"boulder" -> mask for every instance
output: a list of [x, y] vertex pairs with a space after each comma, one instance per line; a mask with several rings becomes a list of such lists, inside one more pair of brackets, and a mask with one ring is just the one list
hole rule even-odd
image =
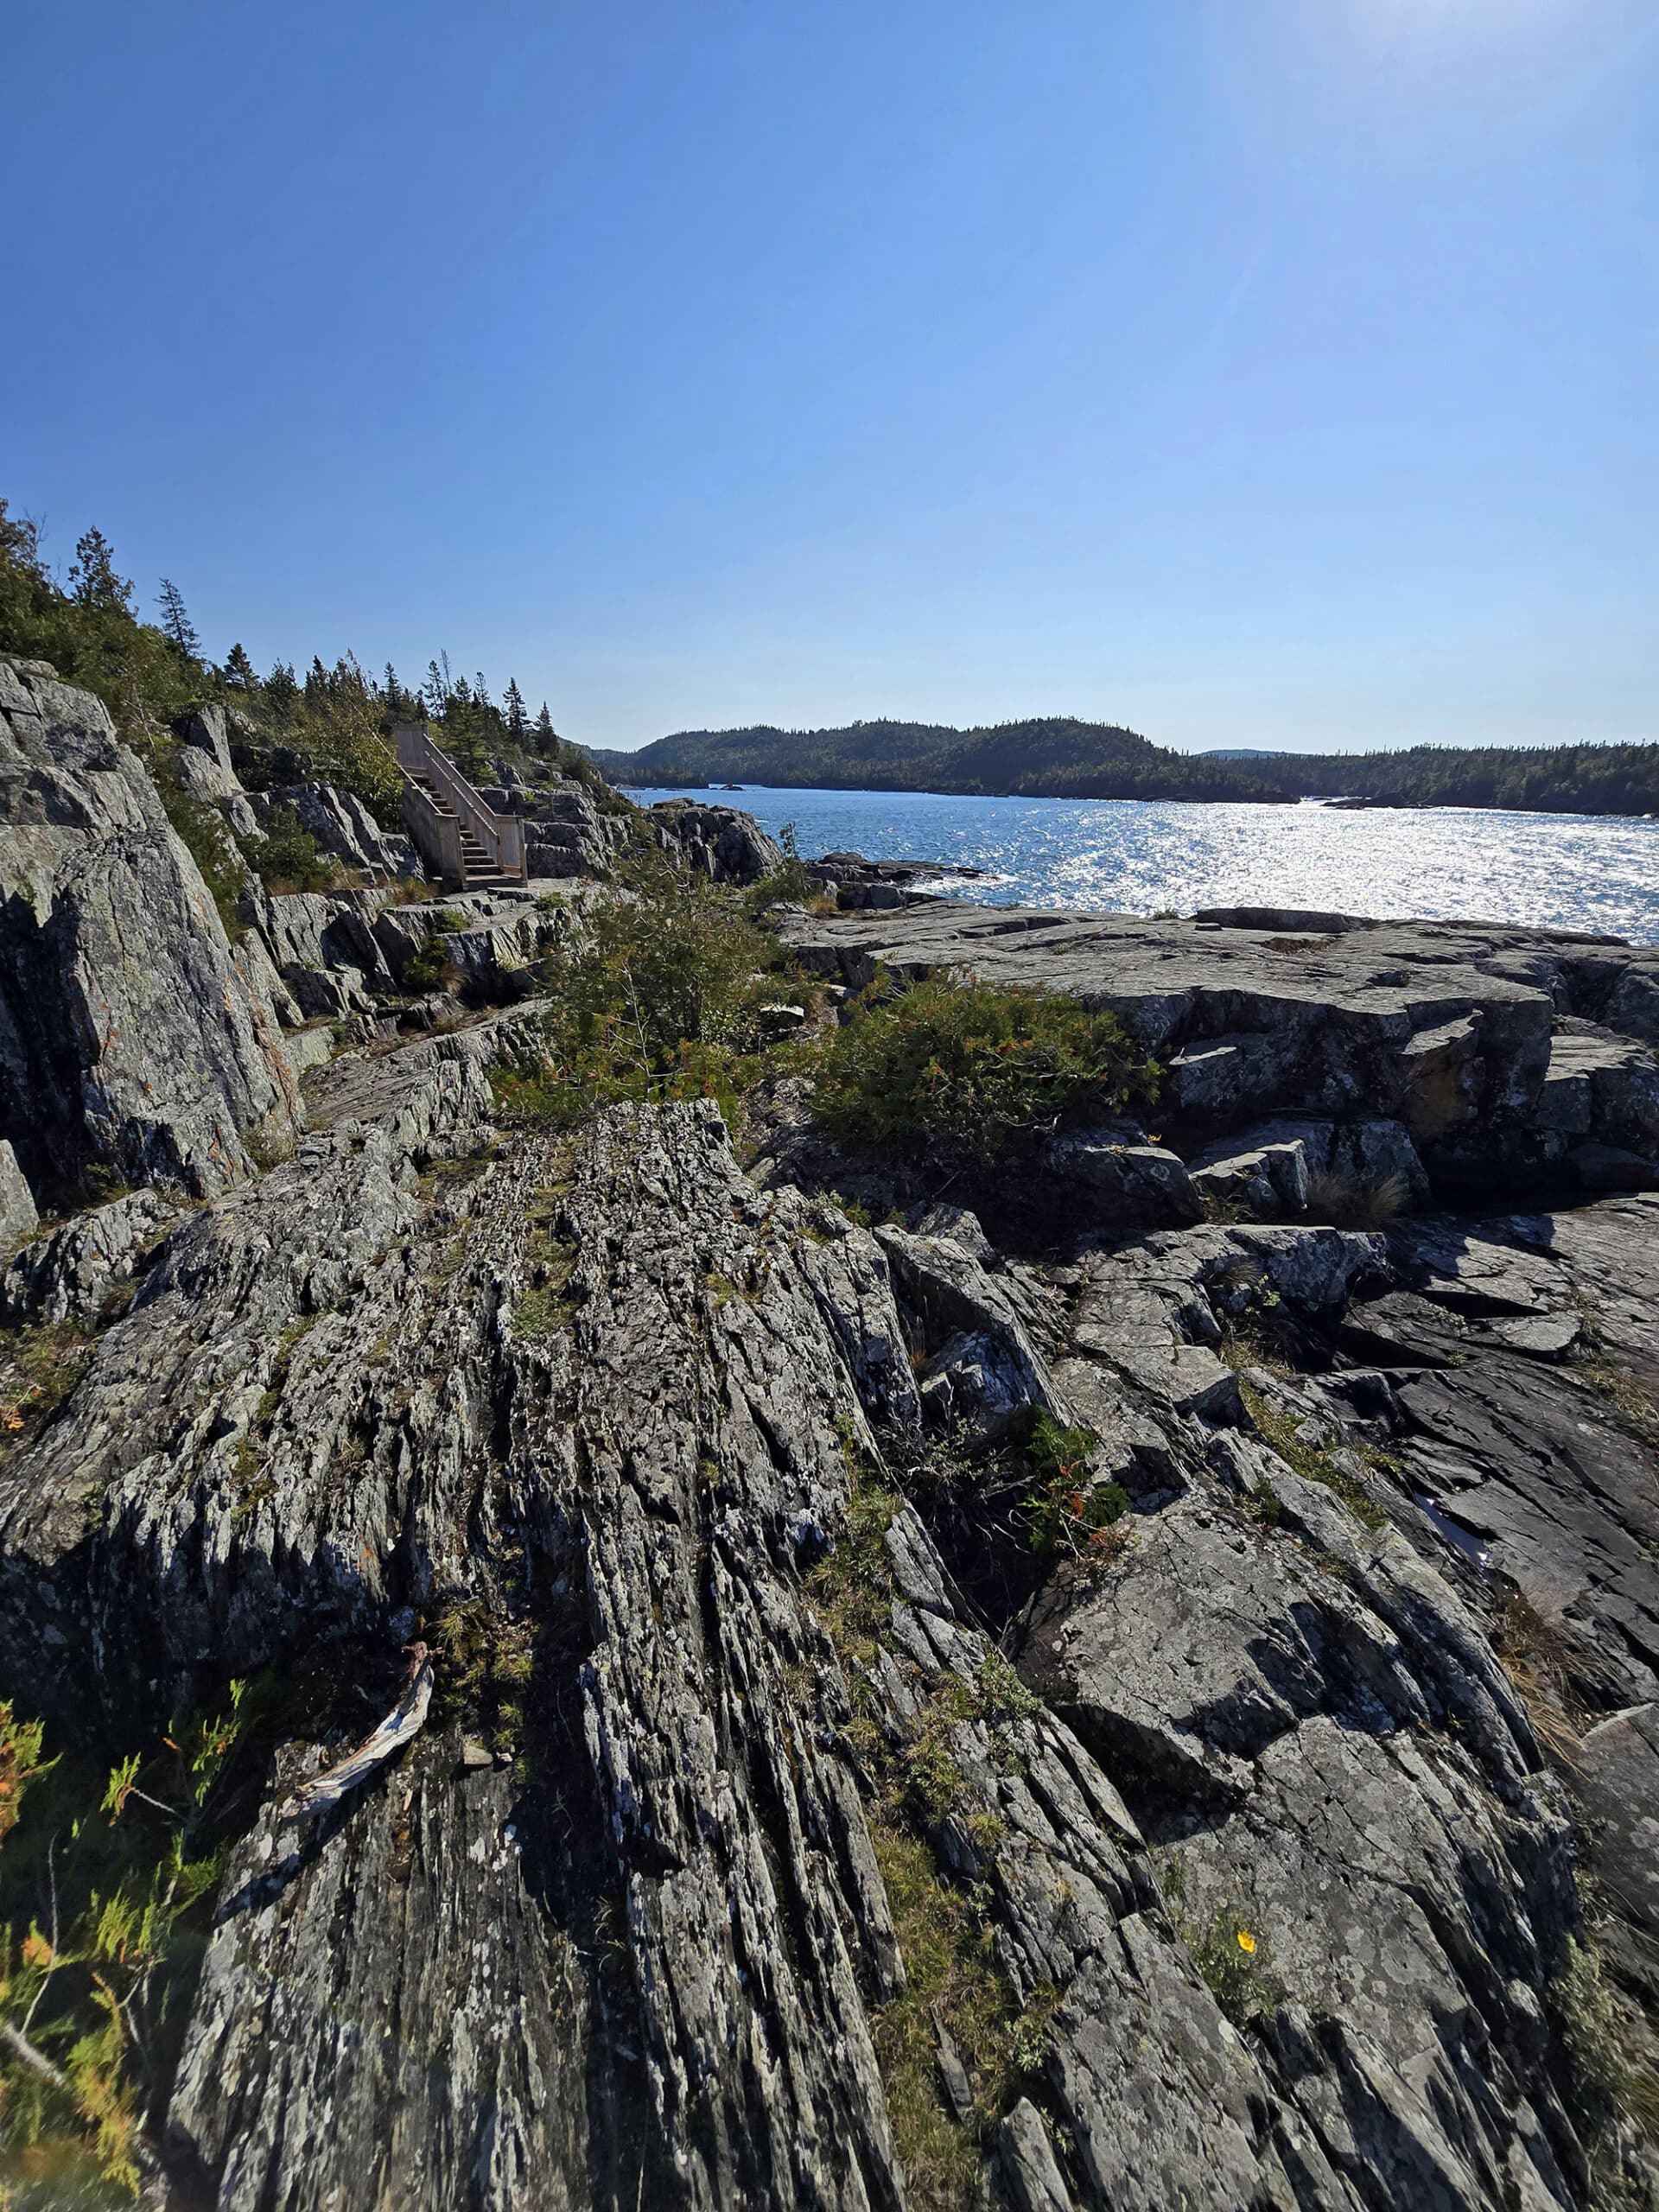
[[12, 1145], [0, 1140], [0, 1247], [8, 1247], [33, 1235], [40, 1222], [34, 1197], [19, 1166]]
[[1323, 1181], [1326, 1198], [1351, 1193], [1357, 1202], [1393, 1185], [1402, 1206], [1420, 1207], [1428, 1201], [1430, 1185], [1422, 1162], [1403, 1123], [1384, 1116], [1347, 1122], [1283, 1117], [1254, 1126], [1204, 1148], [1191, 1161], [1194, 1185], [1205, 1195], [1267, 1217], [1305, 1215]]
[[181, 745], [209, 760], [227, 790], [240, 789], [232, 765], [227, 722], [224, 707], [210, 702], [189, 712], [173, 726]]
[[1048, 1140], [1043, 1154], [1048, 1173], [1088, 1194], [1079, 1226], [1116, 1235], [1197, 1222], [1203, 1213], [1199, 1197], [1185, 1164], [1175, 1154], [1160, 1146], [1135, 1141], [1132, 1135], [1107, 1128], [1062, 1132]]
[[94, 1165], [127, 1182], [176, 1184], [199, 1193], [218, 1190], [249, 1171], [248, 1133], [291, 1131], [302, 1116], [261, 963], [232, 945], [193, 859], [169, 826], [156, 788], [95, 696], [14, 663], [0, 661], [0, 1123], [35, 1192], [69, 1186]]
[[321, 849], [347, 867], [381, 880], [414, 872], [416, 856], [406, 836], [385, 830], [361, 798], [324, 782], [296, 783], [252, 796], [251, 805], [262, 825], [274, 805], [291, 808], [306, 832], [315, 839]]
[[1306, 1142], [1301, 1135], [1269, 1138], [1258, 1130], [1224, 1139], [1200, 1152], [1191, 1163], [1192, 1182], [1202, 1198], [1227, 1205], [1238, 1205], [1262, 1217], [1304, 1216], [1308, 1209], [1310, 1185]]
[[677, 798], [657, 803], [648, 810], [646, 818], [658, 843], [715, 883], [748, 885], [773, 872], [782, 863], [782, 850], [761, 829], [752, 816], [739, 810], [687, 798]]

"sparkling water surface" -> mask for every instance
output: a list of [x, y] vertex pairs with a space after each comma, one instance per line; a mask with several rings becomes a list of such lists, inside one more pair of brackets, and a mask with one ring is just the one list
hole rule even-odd
[[871, 858], [950, 861], [985, 869], [982, 879], [950, 887], [953, 894], [994, 904], [1152, 913], [1241, 903], [1334, 910], [1363, 916], [1468, 918], [1613, 935], [1659, 944], [1659, 821], [1451, 809], [1345, 810], [1315, 802], [1279, 805], [1078, 801], [743, 786], [740, 792], [636, 791], [640, 803], [684, 794], [746, 809], [773, 836], [792, 821], [804, 856], [849, 849]]

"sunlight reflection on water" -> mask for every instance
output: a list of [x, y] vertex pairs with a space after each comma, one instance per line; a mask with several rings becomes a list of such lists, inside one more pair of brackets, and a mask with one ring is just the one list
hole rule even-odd
[[[747, 810], [772, 834], [792, 820], [804, 855], [854, 849], [872, 858], [949, 860], [986, 869], [986, 879], [960, 887], [960, 894], [992, 903], [1143, 912], [1243, 903], [1333, 909], [1359, 915], [1478, 919], [1610, 934], [1659, 944], [1659, 821], [1443, 810], [1334, 810], [1322, 804], [1272, 805], [1093, 802], [749, 787], [696, 795]], [[654, 791], [633, 794], [644, 804], [675, 793]]]

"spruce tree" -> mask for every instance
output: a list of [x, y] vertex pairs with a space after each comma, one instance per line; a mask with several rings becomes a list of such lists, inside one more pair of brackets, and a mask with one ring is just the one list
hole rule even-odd
[[560, 741], [552, 722], [547, 702], [543, 701], [534, 724], [534, 739], [537, 753], [551, 757], [555, 754]]
[[77, 543], [75, 560], [68, 574], [73, 598], [81, 606], [102, 611], [118, 611], [133, 617], [132, 585], [114, 569], [112, 548], [96, 526], [88, 530]]
[[299, 687], [295, 671], [291, 664], [279, 660], [274, 666], [264, 687], [268, 702], [280, 710], [291, 707], [298, 694]]
[[524, 701], [515, 679], [510, 678], [504, 696], [504, 709], [507, 730], [514, 744], [522, 744], [525, 735], [527, 718]]
[[241, 642], [236, 642], [232, 647], [224, 666], [226, 682], [238, 690], [251, 691], [256, 688], [257, 680], [252, 663]]
[[181, 590], [170, 579], [162, 578], [157, 601], [162, 611], [161, 628], [176, 650], [186, 658], [196, 660], [201, 658], [200, 641], [191, 623]]

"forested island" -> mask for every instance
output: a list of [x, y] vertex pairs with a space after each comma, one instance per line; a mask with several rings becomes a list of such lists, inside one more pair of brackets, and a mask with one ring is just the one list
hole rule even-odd
[[1186, 755], [1160, 746], [1128, 728], [1065, 717], [1039, 717], [964, 731], [946, 726], [876, 719], [836, 728], [790, 731], [770, 726], [673, 734], [632, 753], [591, 750], [588, 757], [614, 783], [639, 787], [742, 782], [785, 787], [915, 791], [980, 795], [1188, 801], [1289, 801], [1308, 796], [1347, 798], [1402, 806], [1451, 805], [1602, 815], [1642, 815], [1659, 811], [1659, 744], [1605, 744], [1506, 748], [1422, 746], [1392, 752], [1325, 755]]

